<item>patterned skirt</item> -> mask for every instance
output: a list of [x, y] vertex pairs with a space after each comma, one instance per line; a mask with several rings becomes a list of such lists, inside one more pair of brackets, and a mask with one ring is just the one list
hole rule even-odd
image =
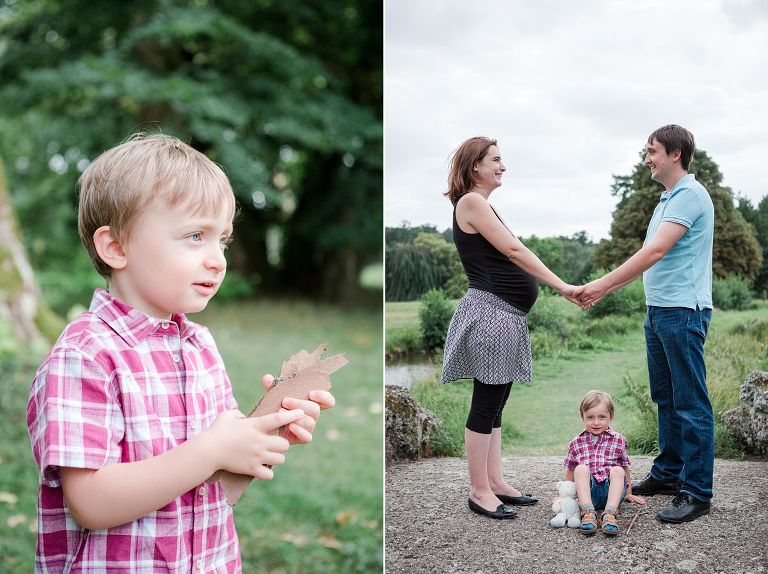
[[492, 293], [470, 288], [459, 303], [450, 322], [444, 350], [444, 360], [441, 382], [446, 383], [460, 379], [476, 379], [486, 384], [504, 384], [515, 381], [530, 382], [532, 366], [531, 345], [525, 313]]

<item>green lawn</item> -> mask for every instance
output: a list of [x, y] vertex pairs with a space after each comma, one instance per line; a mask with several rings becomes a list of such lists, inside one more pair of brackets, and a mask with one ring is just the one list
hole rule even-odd
[[[534, 361], [534, 380], [532, 385], [514, 384], [504, 412], [505, 455], [563, 455], [568, 441], [583, 428], [578, 409], [579, 400], [589, 390], [598, 389], [611, 393], [616, 401], [614, 428], [625, 433], [640, 423], [637, 413], [624, 387], [624, 377], [628, 375], [641, 386], [648, 387], [642, 317], [638, 317], [636, 328], [621, 336], [611, 336], [611, 350], [590, 350], [570, 352], [563, 357], [538, 359]], [[706, 349], [710, 393], [716, 407], [732, 407], [737, 403], [740, 384], [751, 370], [768, 367], [768, 349], [763, 341], [731, 333], [735, 326], [756, 321], [768, 321], [768, 302], [757, 302], [757, 308], [746, 311], [714, 311]], [[434, 380], [421, 383], [413, 392], [425, 406], [432, 409], [449, 424], [458, 439], [450, 442], [461, 445], [460, 437], [471, 397], [471, 381], [452, 382], [449, 389], [438, 383], [439, 373]]]
[[[261, 377], [266, 372], [278, 374], [282, 361], [301, 348], [311, 351], [321, 342], [328, 342], [328, 355], [344, 351], [351, 363], [333, 376], [337, 407], [322, 414], [311, 445], [294, 446], [287, 454], [286, 464], [276, 468], [274, 481], [253, 482], [235, 507], [235, 518], [243, 554], [244, 572], [361, 572], [382, 571], [383, 492], [383, 460], [382, 337], [381, 312], [373, 310], [348, 310], [300, 302], [267, 301], [243, 304], [211, 305], [207, 311], [192, 318], [210, 327], [224, 358], [241, 410], [248, 411], [262, 394]], [[0, 572], [30, 572], [33, 568], [35, 511], [37, 479], [26, 433], [25, 412], [28, 389], [35, 364], [20, 372], [10, 373], [0, 370], [4, 391], [0, 396], [0, 428], [4, 437], [0, 445]], [[9, 494], [17, 499], [11, 504]]]

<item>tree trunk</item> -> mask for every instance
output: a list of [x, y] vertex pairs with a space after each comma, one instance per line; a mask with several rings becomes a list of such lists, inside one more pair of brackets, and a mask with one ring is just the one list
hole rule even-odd
[[3, 163], [0, 158], [0, 318], [9, 322], [16, 337], [23, 343], [30, 343], [41, 339], [41, 334], [35, 321], [39, 311], [40, 297], [32, 268], [28, 261], [25, 249], [18, 232], [18, 227], [13, 211], [8, 190]]

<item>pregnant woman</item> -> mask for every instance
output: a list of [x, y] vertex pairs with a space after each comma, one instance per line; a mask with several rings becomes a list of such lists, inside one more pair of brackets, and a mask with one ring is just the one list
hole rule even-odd
[[476, 513], [493, 518], [514, 518], [517, 514], [512, 505], [534, 505], [538, 500], [523, 494], [504, 480], [501, 456], [501, 422], [502, 412], [514, 381], [530, 382], [532, 364], [530, 340], [526, 318], [538, 295], [538, 279], [570, 299], [575, 287], [567, 284], [545, 266], [537, 256], [523, 245], [504, 223], [488, 202], [489, 195], [499, 187], [506, 168], [495, 140], [484, 137], [474, 137], [465, 141], [454, 153], [451, 160], [447, 196], [453, 204], [453, 235], [455, 244], [469, 282], [469, 288], [457, 307], [450, 324], [445, 346], [442, 383], [462, 379], [474, 379], [472, 400], [465, 431], [465, 444], [470, 482], [469, 508]]

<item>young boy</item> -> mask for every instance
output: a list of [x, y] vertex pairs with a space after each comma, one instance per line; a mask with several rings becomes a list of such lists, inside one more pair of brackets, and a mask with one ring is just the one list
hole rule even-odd
[[593, 535], [598, 529], [595, 510], [604, 509], [601, 515], [601, 529], [607, 536], [616, 536], [620, 530], [615, 518], [621, 499], [645, 505], [645, 500], [631, 493], [630, 462], [626, 450], [627, 443], [625, 438], [610, 427], [614, 414], [613, 398], [607, 393], [594, 390], [589, 392], [583, 397], [579, 409], [586, 429], [570, 441], [564, 461], [566, 468], [566, 480], [575, 481], [582, 516], [580, 530], [584, 535]]
[[[219, 483], [204, 483], [218, 468], [271, 480], [271, 465], [283, 464], [290, 443], [309, 443], [320, 409], [334, 406], [331, 394], [315, 390], [310, 401], [284, 400], [282, 412], [248, 419], [237, 408], [224, 366], [209, 331], [187, 319], [183, 313], [202, 311], [218, 289], [226, 272], [224, 251], [231, 238], [235, 201], [230, 184], [221, 169], [204, 155], [171, 136], [138, 136], [100, 155], [83, 173], [80, 182], [79, 233], [99, 273], [107, 279], [108, 290], [97, 289], [89, 311], [72, 320], [36, 373], [28, 405], [27, 422], [35, 459], [40, 469], [36, 570], [48, 572], [241, 572], [240, 552], [232, 514]], [[288, 431], [283, 437], [267, 433], [286, 424]], [[263, 381], [266, 387], [273, 382], [268, 374]]]

